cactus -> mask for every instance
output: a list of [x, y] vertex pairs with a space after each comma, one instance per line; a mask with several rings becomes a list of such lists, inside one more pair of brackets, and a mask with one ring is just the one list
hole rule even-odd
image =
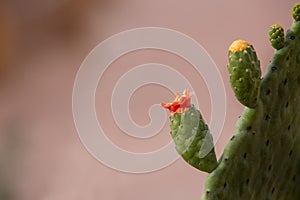
[[[172, 103], [163, 103], [162, 106], [170, 110], [171, 114], [170, 118], [171, 124], [171, 134], [174, 141], [176, 145], [176, 149], [179, 154], [190, 164], [194, 167], [198, 169], [203, 171], [210, 172], [217, 167], [217, 161], [213, 146], [212, 138], [208, 129], [208, 127], [205, 123], [199, 111], [195, 109], [195, 107], [190, 104], [190, 92], [186, 89], [181, 97], [178, 93], [175, 99]], [[206, 153], [207, 148], [209, 151]]]
[[295, 4], [293, 8], [293, 17], [295, 21], [300, 21], [300, 3], [298, 2], [296, 3]]
[[233, 89], [238, 100], [244, 105], [248, 107], [253, 108], [257, 105], [258, 98], [260, 90], [258, 89], [260, 88], [261, 76], [260, 63], [256, 55], [256, 52], [251, 44], [243, 40], [238, 40], [233, 42], [229, 49], [228, 56], [229, 59], [228, 70], [230, 74], [230, 82]]
[[[278, 25], [271, 27], [270, 41], [275, 50], [274, 56], [268, 66], [267, 72], [261, 81], [260, 76], [259, 62], [254, 54], [254, 50], [250, 43], [239, 40], [229, 47], [229, 62], [228, 69], [231, 76], [230, 81], [237, 98], [246, 108], [237, 122], [233, 135], [225, 148], [221, 157], [212, 171], [208, 174], [202, 200], [241, 199], [245, 200], [270, 199], [282, 199], [289, 200], [300, 199], [300, 150], [300, 131], [299, 127], [300, 121], [300, 31], [300, 4], [296, 3], [293, 9], [294, 20], [291, 29], [287, 31], [285, 38], [282, 37], [282, 29]], [[170, 126], [174, 128], [175, 142], [177, 149], [180, 143], [176, 142], [176, 137], [182, 137], [183, 132], [176, 131], [180, 123], [191, 124], [190, 121], [172, 121]], [[187, 113], [194, 106], [190, 105], [181, 114]], [[200, 140], [197, 136], [193, 138], [201, 145]], [[237, 82], [241, 77], [245, 82]], [[199, 154], [199, 152], [193, 152], [193, 156]], [[171, 120], [178, 115], [171, 115]], [[243, 62], [239, 61], [241, 57]]]
[[280, 25], [276, 24], [272, 26], [271, 27], [269, 33], [269, 38], [272, 46], [277, 50], [281, 49], [284, 45], [284, 40], [285, 42], [284, 35], [284, 30]]

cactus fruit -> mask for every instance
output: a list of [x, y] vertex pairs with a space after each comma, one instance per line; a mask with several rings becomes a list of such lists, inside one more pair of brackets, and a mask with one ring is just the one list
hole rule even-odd
[[260, 89], [261, 77], [260, 63], [258, 59], [255, 50], [251, 44], [243, 40], [237, 40], [231, 44], [229, 49], [228, 56], [229, 60], [228, 69], [230, 76], [230, 82], [236, 96], [239, 101], [244, 105], [248, 107], [253, 108], [257, 105]]
[[300, 3], [298, 2], [296, 3], [295, 4], [293, 8], [293, 17], [295, 21], [300, 21]]
[[271, 43], [272, 46], [277, 50], [281, 49], [284, 45], [284, 40], [285, 42], [284, 35], [284, 30], [280, 25], [276, 24], [272, 26], [271, 27], [269, 33], [269, 39]]
[[[229, 49], [229, 63], [228, 67], [231, 78], [230, 80], [235, 94], [240, 102], [246, 106], [245, 110], [237, 122], [234, 132], [215, 168], [207, 176], [204, 192], [202, 196], [202, 200], [230, 200], [235, 199], [251, 200], [266, 199], [270, 200], [275, 199], [295, 200], [300, 198], [300, 130], [299, 128], [300, 120], [300, 23], [299, 16], [300, 4], [296, 3], [293, 10], [293, 16], [295, 20], [292, 25], [291, 29], [287, 31], [281, 48], [275, 45], [275, 54], [268, 66], [267, 72], [261, 81], [260, 76], [259, 61], [254, 56], [254, 51], [251, 45], [244, 41], [236, 41]], [[174, 132], [175, 138], [173, 138], [177, 146], [176, 137], [183, 137], [183, 131], [177, 132], [172, 129], [172, 137]], [[171, 114], [171, 119], [178, 117], [176, 125], [171, 121], [172, 128], [180, 126], [179, 116]], [[246, 81], [242, 83], [237, 82], [241, 78]], [[273, 47], [272, 39], [272, 33], [269, 37]], [[184, 121], [187, 125], [193, 122]], [[242, 58], [244, 62], [239, 62], [239, 58]], [[193, 152], [194, 156], [198, 152]], [[255, 66], [251, 65], [254, 61]], [[245, 69], [249, 69], [247, 73]]]
[[[212, 137], [209, 132], [208, 127], [205, 123], [200, 113], [194, 106], [190, 104], [190, 92], [186, 89], [181, 97], [178, 93], [175, 99], [172, 103], [163, 103], [162, 106], [170, 110], [171, 114], [170, 116], [171, 126], [171, 134], [176, 146], [177, 151], [189, 164], [198, 169], [206, 172], [210, 172], [217, 167], [217, 161], [213, 146]], [[208, 153], [207, 155], [203, 155], [203, 151]], [[208, 152], [206, 152], [207, 148], [210, 148]]]

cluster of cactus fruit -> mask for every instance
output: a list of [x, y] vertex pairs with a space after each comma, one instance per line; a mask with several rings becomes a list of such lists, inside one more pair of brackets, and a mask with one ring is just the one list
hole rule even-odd
[[213, 139], [199, 111], [190, 102], [190, 93], [186, 90], [182, 96], [177, 95], [173, 103], [163, 103], [162, 106], [170, 110], [171, 134], [178, 152], [189, 164], [198, 169], [209, 173], [206, 182], [202, 200], [263, 199], [282, 199], [289, 200], [300, 199], [300, 74], [300, 3], [296, 3], [293, 8], [293, 15], [294, 21], [290, 29], [285, 36], [283, 28], [277, 24], [270, 27], [269, 37], [271, 44], [275, 49], [274, 57], [269, 64], [267, 71], [263, 78], [261, 76], [260, 63], [253, 47], [250, 43], [240, 40], [233, 42], [229, 49], [228, 56], [229, 61], [228, 68], [231, 86], [239, 102], [245, 106], [245, 110], [237, 122], [233, 135], [225, 148], [221, 158], [217, 161], [213, 146]]

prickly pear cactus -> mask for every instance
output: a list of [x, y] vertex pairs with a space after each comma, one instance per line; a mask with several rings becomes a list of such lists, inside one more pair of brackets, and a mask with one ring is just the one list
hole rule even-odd
[[[300, 3], [296, 3], [293, 9], [293, 15], [294, 21], [290, 30], [288, 30], [284, 38], [282, 26], [276, 25], [272, 26], [269, 33], [271, 45], [275, 48], [274, 56], [269, 65], [265, 75], [261, 80], [259, 66], [255, 56], [249, 56], [249, 52], [254, 51], [253, 47], [248, 43], [244, 41], [240, 41], [233, 43], [229, 50], [229, 62], [228, 69], [231, 76], [231, 84], [236, 96], [241, 103], [246, 106], [245, 110], [237, 122], [233, 135], [227, 145], [216, 167], [208, 174], [203, 195], [201, 200], [231, 200], [241, 199], [245, 200], [274, 199], [295, 200], [300, 199]], [[182, 135], [185, 131], [177, 132], [177, 135]], [[237, 82], [241, 77], [244, 83]], [[194, 152], [193, 154], [198, 156], [199, 152]], [[241, 57], [243, 62], [239, 62]], [[189, 110], [185, 108], [185, 113]]]

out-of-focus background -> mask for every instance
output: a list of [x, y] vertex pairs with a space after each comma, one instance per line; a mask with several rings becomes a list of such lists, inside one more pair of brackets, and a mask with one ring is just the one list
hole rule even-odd
[[[132, 28], [154, 26], [177, 30], [193, 38], [207, 50], [217, 65], [223, 77], [227, 95], [227, 112], [225, 126], [216, 146], [216, 150], [219, 157], [234, 128], [234, 123], [244, 108], [235, 99], [230, 87], [226, 66], [227, 62], [227, 50], [232, 41], [240, 38], [250, 41], [257, 51], [264, 72], [273, 52], [268, 40], [268, 30], [270, 25], [279, 22], [286, 30], [292, 22], [291, 11], [294, 1], [290, 0], [252, 0], [210, 0], [175, 1], [171, 0], [135, 0], [127, 1], [105, 0], [0, 0], [0, 159], [0, 200], [69, 200], [94, 199], [117, 200], [142, 199], [146, 200], [159, 199], [199, 199], [202, 193], [206, 174], [195, 170], [180, 159], [170, 166], [155, 172], [144, 174], [126, 174], [109, 168], [94, 159], [86, 150], [79, 140], [72, 117], [72, 92], [74, 80], [81, 63], [90, 51], [99, 43], [112, 35]], [[123, 56], [111, 64], [99, 83], [96, 96], [96, 107], [99, 120], [103, 125], [106, 135], [118, 146], [129, 151], [144, 152], [157, 149], [170, 141], [168, 123], [158, 136], [142, 140], [130, 137], [121, 132], [114, 122], [110, 108], [110, 98], [114, 84], [126, 71], [140, 64], [154, 62], [169, 65], [187, 76], [195, 88], [195, 93], [198, 97], [201, 110], [205, 119], [210, 119], [211, 109], [209, 95], [203, 80], [186, 61], [170, 53], [153, 50], [140, 50]], [[139, 89], [133, 96], [130, 105], [131, 114], [136, 123], [143, 125], [149, 122], [147, 111], [152, 104], [163, 101], [171, 101], [173, 97], [169, 90], [155, 85], [149, 85]]]

